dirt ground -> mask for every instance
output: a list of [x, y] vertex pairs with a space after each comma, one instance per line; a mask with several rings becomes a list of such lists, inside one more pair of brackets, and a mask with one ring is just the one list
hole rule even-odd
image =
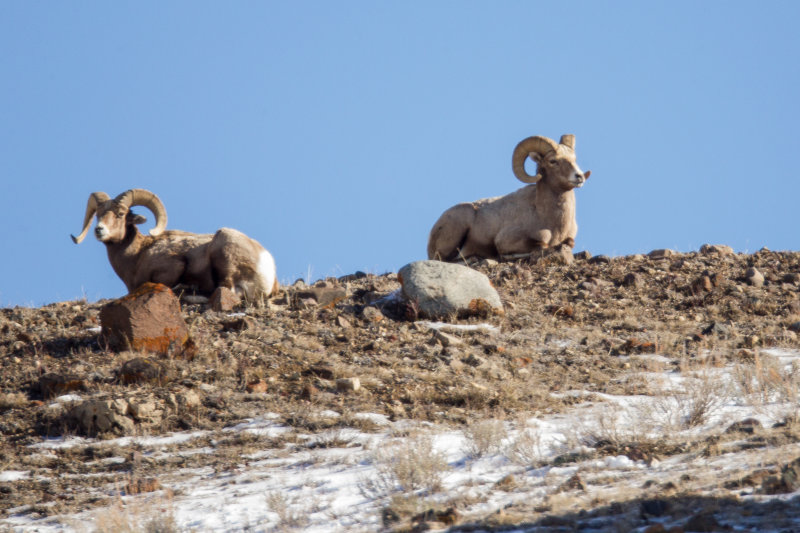
[[[312, 432], [335, 425], [369, 430], [369, 420], [347, 416], [324, 422], [308, 414], [329, 408], [341, 413], [373, 412], [397, 419], [423, 420], [456, 427], [487, 419], [513, 420], [519, 416], [566, 412], [577, 399], [557, 392], [579, 390], [589, 394], [659, 394], [638, 370], [722, 366], [733, 362], [757, 372], [759, 350], [769, 346], [800, 350], [800, 253], [763, 250], [753, 254], [734, 254], [725, 250], [706, 249], [702, 252], [680, 253], [658, 251], [645, 256], [609, 257], [580, 255], [569, 266], [548, 260], [480, 264], [476, 268], [488, 275], [504, 302], [505, 315], [451, 320], [455, 324], [489, 325], [471, 330], [434, 331], [411, 307], [391, 296], [400, 287], [395, 274], [369, 275], [360, 273], [316, 283], [317, 289], [345, 289], [344, 299], [325, 306], [310, 298], [302, 282], [286, 288], [266, 306], [216, 313], [201, 303], [183, 303], [182, 311], [196, 350], [190, 360], [107, 350], [99, 332], [99, 311], [107, 302], [61, 302], [38, 308], [0, 309], [0, 470], [63, 473], [46, 484], [32, 478], [0, 482], [0, 515], [25, 506], [31, 514], [69, 513], [109, 503], [86, 489], [128, 475], [128, 492], [148, 489], [136, 485], [171, 466], [137, 463], [136, 450], [66, 449], [44, 458], [28, 446], [50, 436], [81, 435], [104, 439], [125, 435], [152, 435], [195, 429], [220, 429], [267, 411], [279, 414], [285, 424]], [[722, 434], [694, 442], [594, 442], [600, 454], [663, 458], [692, 449], [705, 450], [743, 436]], [[83, 425], [68, 403], [53, 404], [55, 397], [76, 393], [82, 400], [115, 400], [127, 422], [102, 428]], [[190, 457], [173, 468], [211, 464], [218, 469], [237, 462], [242, 451], [255, 443], [232, 439], [221, 447], [228, 452]], [[750, 443], [765, 450], [796, 441], [800, 428], [792, 418], [776, 428], [762, 428]], [[624, 502], [612, 510], [602, 502], [586, 510], [597, 515], [627, 512]], [[689, 481], [674, 494], [688, 502], [696, 486]], [[124, 463], [95, 461], [97, 454], [128, 457]], [[512, 509], [497, 528], [515, 524]], [[794, 387], [793, 376], [780, 376], [781, 386]], [[489, 529], [496, 517], [486, 517], [477, 523]], [[139, 371], [122, 365], [139, 357]], [[553, 531], [567, 518], [551, 516]], [[730, 499], [735, 503], [740, 486], [730, 486]], [[628, 356], [659, 353], [664, 360]], [[797, 400], [796, 389], [785, 393]]]

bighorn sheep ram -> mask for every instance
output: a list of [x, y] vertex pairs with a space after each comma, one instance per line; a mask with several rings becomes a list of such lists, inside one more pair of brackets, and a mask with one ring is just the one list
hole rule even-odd
[[[427, 251], [429, 259], [448, 261], [482, 258], [509, 259], [529, 255], [532, 251], [564, 245], [572, 249], [577, 231], [574, 189], [583, 186], [591, 171], [582, 172], [576, 163], [574, 135], [563, 135], [558, 144], [548, 138], [535, 136], [524, 139], [514, 149], [512, 159], [513, 172], [520, 181], [531, 184], [505, 196], [458, 204], [445, 211], [434, 225], [430, 233]], [[537, 174], [533, 177], [527, 173], [524, 164], [529, 156], [537, 165]]]
[[[82, 230], [79, 236], [71, 236], [76, 245], [85, 239], [95, 213], [98, 221], [94, 232], [97, 239], [106, 245], [108, 257], [113, 268], [130, 292], [146, 282], [156, 282], [172, 287], [179, 284], [195, 287], [200, 293], [208, 295], [219, 287], [226, 287], [250, 302], [273, 295], [278, 288], [274, 258], [259, 243], [234, 229], [222, 228], [214, 234], [198, 234], [173, 230], [166, 231], [167, 217], [164, 205], [154, 193], [143, 189], [131, 189], [112, 199], [105, 192], [94, 192], [89, 197]], [[138, 205], [146, 207], [154, 214], [157, 223], [148, 235], [143, 235], [135, 226], [146, 221], [145, 217], [133, 213], [130, 208]]]

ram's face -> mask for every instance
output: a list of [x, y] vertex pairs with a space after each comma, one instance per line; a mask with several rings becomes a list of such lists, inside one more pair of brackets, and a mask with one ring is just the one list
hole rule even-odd
[[583, 172], [578, 165], [573, 151], [564, 147], [562, 144], [557, 152], [552, 152], [544, 157], [540, 162], [540, 166], [543, 174], [549, 177], [552, 183], [557, 184], [566, 190], [582, 187], [586, 180], [590, 176], [590, 171]]
[[123, 240], [126, 234], [128, 226], [141, 223], [145, 221], [144, 217], [132, 213], [129, 208], [114, 201], [110, 200], [98, 206], [96, 214], [97, 223], [94, 230], [95, 236], [98, 240], [104, 243], [119, 242]]

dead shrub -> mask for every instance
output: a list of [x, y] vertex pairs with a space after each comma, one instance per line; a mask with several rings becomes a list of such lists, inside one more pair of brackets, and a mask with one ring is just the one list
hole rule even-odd
[[499, 452], [502, 446], [503, 442], [508, 436], [504, 422], [496, 419], [486, 419], [467, 424], [464, 430], [467, 441], [465, 445], [467, 453], [473, 457], [480, 457], [487, 454]]
[[408, 437], [399, 442], [376, 451], [373, 458], [376, 464], [377, 476], [373, 479], [363, 481], [360, 485], [361, 491], [374, 497], [385, 497], [397, 492], [406, 493], [422, 492], [431, 493], [436, 492], [441, 489], [442, 476], [449, 468], [443, 454], [434, 448], [432, 436], [425, 434]]

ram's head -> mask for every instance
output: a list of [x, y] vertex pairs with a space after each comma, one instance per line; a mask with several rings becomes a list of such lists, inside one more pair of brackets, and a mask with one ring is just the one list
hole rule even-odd
[[92, 218], [96, 215], [97, 219], [97, 224], [94, 232], [97, 239], [104, 243], [121, 242], [125, 237], [128, 226], [144, 223], [146, 221], [145, 217], [132, 213], [129, 208], [140, 204], [152, 211], [156, 219], [156, 226], [150, 230], [150, 234], [154, 236], [161, 234], [166, 227], [167, 221], [166, 211], [162, 203], [154, 193], [143, 189], [131, 189], [112, 199], [104, 192], [95, 192], [90, 194], [86, 209], [82, 231], [78, 236], [71, 235], [73, 241], [77, 244], [83, 241], [91, 225]]
[[[521, 181], [528, 183], [536, 183], [546, 178], [551, 185], [562, 188], [566, 190], [581, 187], [590, 176], [590, 171], [583, 172], [579, 167], [576, 161], [574, 135], [563, 135], [558, 143], [546, 137], [534, 136], [525, 139], [518, 144], [514, 150], [512, 157], [512, 166], [515, 176]], [[529, 175], [525, 169], [525, 161], [529, 156], [537, 165], [537, 174], [533, 176]]]

